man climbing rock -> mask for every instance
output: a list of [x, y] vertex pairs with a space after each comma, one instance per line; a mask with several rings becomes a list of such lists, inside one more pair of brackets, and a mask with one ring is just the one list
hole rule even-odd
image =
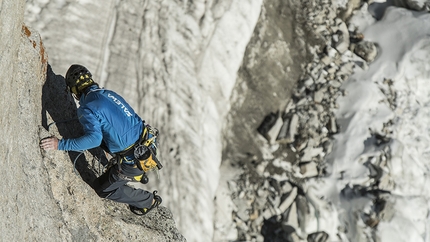
[[129, 204], [131, 210], [137, 214], [143, 215], [159, 205], [162, 201], [160, 196], [156, 195], [156, 190], [152, 193], [128, 185], [129, 182], [140, 181], [148, 170], [156, 167], [160, 169], [161, 165], [156, 157], [156, 144], [154, 140], [158, 134], [157, 130], [148, 125], [136, 114], [132, 108], [121, 96], [114, 92], [100, 87], [97, 83], [93, 81], [92, 76], [88, 69], [81, 65], [74, 64], [68, 69], [65, 79], [69, 90], [80, 105], [77, 111], [78, 118], [83, 127], [84, 135], [80, 137], [71, 139], [59, 139], [55, 137], [51, 137], [41, 140], [40, 147], [45, 150], [81, 151], [100, 147], [113, 156], [116, 161], [106, 172], [95, 180], [93, 187], [100, 197], [123, 203]]

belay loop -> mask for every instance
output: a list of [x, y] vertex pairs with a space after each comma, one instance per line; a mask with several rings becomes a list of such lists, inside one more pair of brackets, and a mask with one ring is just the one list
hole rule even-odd
[[151, 153], [148, 147], [144, 145], [138, 145], [135, 147], [134, 154], [135, 158], [140, 159], [148, 159], [150, 157]]

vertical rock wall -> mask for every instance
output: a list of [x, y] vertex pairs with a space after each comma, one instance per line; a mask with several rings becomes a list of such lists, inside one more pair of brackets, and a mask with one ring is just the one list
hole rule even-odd
[[39, 151], [38, 144], [37, 126], [34, 125], [40, 122], [40, 91], [46, 74], [46, 55], [40, 40], [40, 36], [33, 32], [23, 24], [24, 1], [8, 0], [2, 0], [0, 4], [0, 87], [2, 95], [0, 102], [1, 111], [0, 120], [0, 163], [3, 171], [0, 186], [1, 199], [0, 240], [7, 241], [16, 241], [20, 240], [35, 241], [45, 238], [57, 238], [64, 239], [68, 236], [62, 231], [63, 224], [59, 210], [49, 188], [49, 183]]

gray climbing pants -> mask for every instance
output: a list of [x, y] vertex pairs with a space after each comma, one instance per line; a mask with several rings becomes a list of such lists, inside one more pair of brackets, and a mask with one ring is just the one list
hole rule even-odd
[[131, 205], [138, 208], [150, 208], [152, 204], [153, 198], [153, 193], [141, 189], [137, 189], [129, 186], [126, 184], [130, 181], [123, 178], [126, 177], [119, 172], [118, 165], [114, 165], [106, 172], [95, 180], [94, 184], [94, 188], [97, 193], [100, 197], [108, 199], [114, 201]]

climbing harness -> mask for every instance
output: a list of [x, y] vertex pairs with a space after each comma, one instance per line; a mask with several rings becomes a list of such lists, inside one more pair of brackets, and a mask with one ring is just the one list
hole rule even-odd
[[[146, 184], [149, 180], [146, 174], [150, 171], [156, 169], [158, 175], [158, 170], [162, 169], [163, 166], [157, 157], [158, 137], [159, 131], [147, 124], [144, 124], [144, 128], [142, 134], [139, 139], [136, 143], [130, 146], [123, 151], [115, 154], [117, 158], [116, 162], [120, 164], [123, 162], [128, 163], [134, 162], [137, 167], [144, 172], [142, 175], [131, 177], [125, 177], [121, 172], [121, 167], [122, 166], [118, 165], [119, 169], [119, 176], [126, 180], [131, 181], [139, 181]], [[126, 158], [132, 156], [135, 158], [133, 160], [129, 160]]]

